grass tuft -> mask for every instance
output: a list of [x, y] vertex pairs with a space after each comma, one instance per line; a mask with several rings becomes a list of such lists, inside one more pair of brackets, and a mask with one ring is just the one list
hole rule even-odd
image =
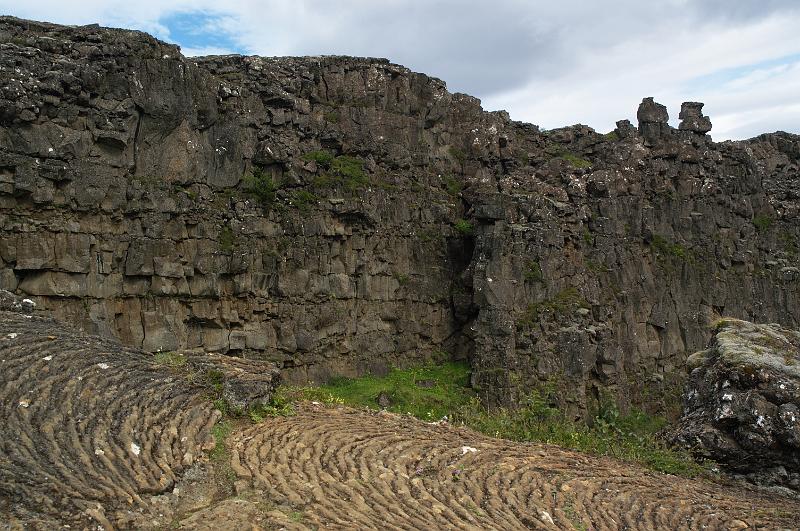
[[246, 174], [243, 178], [244, 185], [246, 192], [258, 201], [264, 208], [270, 208], [276, 200], [279, 183], [268, 174], [258, 168], [254, 168], [252, 173]]
[[159, 365], [166, 366], [170, 368], [180, 368], [186, 366], [187, 360], [185, 356], [176, 352], [168, 351], [166, 352], [157, 352], [154, 357], [155, 363]]
[[769, 216], [765, 215], [757, 215], [752, 218], [752, 223], [756, 228], [760, 232], [766, 232], [770, 228], [773, 223], [773, 219]]
[[474, 231], [474, 226], [468, 221], [463, 219], [459, 219], [454, 223], [454, 227], [462, 236], [468, 236], [472, 235]]

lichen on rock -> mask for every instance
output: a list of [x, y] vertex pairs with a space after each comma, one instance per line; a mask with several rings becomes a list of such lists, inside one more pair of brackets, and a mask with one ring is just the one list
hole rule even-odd
[[674, 443], [691, 449], [700, 455], [712, 458], [733, 472], [760, 483], [800, 489], [800, 332], [772, 324], [756, 324], [727, 317], [718, 323], [708, 348], [689, 357], [687, 363], [690, 373], [683, 416], [669, 435]]

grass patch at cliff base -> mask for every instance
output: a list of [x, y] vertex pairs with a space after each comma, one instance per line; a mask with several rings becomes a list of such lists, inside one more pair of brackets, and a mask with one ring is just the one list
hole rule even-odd
[[656, 435], [666, 424], [664, 419], [636, 411], [621, 416], [616, 408], [608, 405], [601, 408], [588, 424], [573, 421], [553, 404], [554, 388], [547, 386], [531, 391], [515, 409], [496, 408], [487, 409], [469, 386], [470, 369], [466, 363], [450, 362], [445, 364], [406, 369], [393, 369], [386, 377], [370, 376], [337, 379], [326, 385], [301, 387], [282, 387], [277, 395], [282, 401], [309, 400], [332, 404], [381, 409], [380, 400], [387, 404], [383, 408], [393, 412], [410, 415], [426, 421], [438, 420], [446, 417], [451, 424], [462, 425], [490, 436], [522, 442], [544, 442], [596, 455], [609, 456], [639, 464], [656, 471], [690, 477], [698, 475], [706, 469], [694, 461], [689, 453], [668, 448]]

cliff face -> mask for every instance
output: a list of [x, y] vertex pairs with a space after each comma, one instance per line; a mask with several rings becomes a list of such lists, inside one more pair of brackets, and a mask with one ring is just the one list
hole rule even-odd
[[524, 391], [550, 378], [561, 382], [563, 400], [579, 411], [608, 392], [620, 402], [662, 407], [680, 386], [686, 353], [703, 347], [711, 333], [707, 325], [722, 314], [797, 327], [800, 323], [798, 248], [800, 241], [800, 137], [777, 132], [745, 142], [713, 144], [697, 106], [685, 106], [682, 130], [669, 129], [655, 103], [642, 103], [639, 131], [625, 123], [606, 136], [581, 125], [547, 132], [482, 110], [476, 98], [447, 92], [444, 83], [382, 60], [338, 57], [270, 58], [232, 56], [185, 59], [177, 48], [136, 32], [88, 27], [65, 27], [1, 18], [0, 27], [0, 287], [26, 295], [58, 317], [146, 350], [191, 348], [277, 362], [288, 381], [322, 380], [448, 356], [469, 359], [475, 384], [487, 400], [513, 403]]

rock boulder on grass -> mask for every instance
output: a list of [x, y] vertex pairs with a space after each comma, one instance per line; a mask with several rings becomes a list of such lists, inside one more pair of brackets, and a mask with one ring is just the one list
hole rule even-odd
[[800, 332], [787, 329], [775, 324], [757, 324], [734, 319], [724, 319], [718, 323], [707, 349], [694, 354], [686, 360], [690, 376], [687, 386], [683, 417], [671, 434], [672, 442], [690, 448], [699, 455], [713, 458], [733, 473], [743, 475], [756, 483], [800, 489]]

